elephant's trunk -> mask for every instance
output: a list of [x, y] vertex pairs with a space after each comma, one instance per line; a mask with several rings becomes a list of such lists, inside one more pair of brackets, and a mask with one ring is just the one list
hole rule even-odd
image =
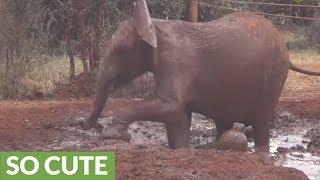
[[105, 104], [106, 101], [109, 96], [110, 87], [114, 81], [115, 75], [116, 75], [115, 68], [114, 66], [110, 66], [107, 69], [101, 65], [102, 66], [98, 73], [97, 79], [96, 86], [95, 98], [93, 104], [93, 109], [90, 114], [88, 118], [87, 117], [87, 122], [91, 124], [95, 124], [100, 116], [104, 108]]

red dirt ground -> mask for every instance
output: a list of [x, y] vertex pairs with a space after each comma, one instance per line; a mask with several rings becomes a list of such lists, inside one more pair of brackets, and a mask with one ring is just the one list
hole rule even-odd
[[[84, 111], [89, 112], [91, 107], [91, 101], [87, 99], [77, 100], [57, 101], [53, 100], [47, 101], [6, 101], [0, 102], [0, 140], [2, 148], [5, 147], [10, 148], [12, 144], [17, 144], [25, 142], [34, 141], [43, 141], [49, 139], [53, 135], [50, 132], [50, 128], [46, 129], [41, 127], [51, 123], [54, 124], [64, 124], [66, 119], [70, 118], [76, 115], [80, 112]], [[127, 100], [118, 100], [116, 101], [111, 101], [106, 107], [113, 109], [118, 107], [124, 104], [128, 104], [130, 102]], [[31, 124], [34, 125], [32, 129], [28, 126]], [[34, 127], [35, 124], [38, 127]]]
[[[306, 175], [301, 171], [295, 169], [278, 166], [276, 166], [264, 155], [256, 153], [246, 153], [212, 150], [187, 149], [175, 150], [166, 149], [166, 147], [133, 145], [126, 143], [110, 144], [112, 145], [102, 146], [92, 150], [112, 150], [116, 151], [116, 173], [117, 179], [221, 179], [277, 179], [281, 180], [308, 179]], [[41, 101], [0, 101], [0, 151], [19, 150], [24, 150], [41, 143], [49, 146], [57, 135], [63, 138], [69, 135], [62, 131], [55, 130], [52, 126], [68, 126], [68, 120], [76, 115], [88, 113], [91, 107], [91, 99], [83, 99], [81, 100], [69, 100], [59, 101], [55, 100]], [[319, 84], [309, 89], [304, 89], [296, 95], [295, 89], [289, 89], [285, 90], [278, 106], [278, 109], [293, 112], [304, 117], [314, 117], [320, 120], [320, 101]], [[115, 109], [127, 104], [134, 103], [134, 100], [117, 99], [119, 100], [109, 100], [106, 107], [109, 110]], [[30, 147], [25, 147], [26, 141]], [[318, 80], [314, 80], [316, 85]]]

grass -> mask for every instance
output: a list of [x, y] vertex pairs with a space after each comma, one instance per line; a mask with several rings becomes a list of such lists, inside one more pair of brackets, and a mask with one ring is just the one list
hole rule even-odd
[[[315, 71], [320, 71], [320, 49], [319, 45], [316, 45], [309, 42], [307, 36], [303, 35], [303, 31], [306, 29], [300, 28], [294, 33], [288, 32], [284, 33], [284, 37], [289, 47], [290, 57], [291, 62], [301, 67]], [[289, 71], [288, 77], [285, 84], [284, 90], [282, 94], [282, 98], [313, 98], [320, 95], [320, 78], [315, 76], [311, 76], [291, 71]]]
[[320, 64], [320, 48], [319, 44], [315, 44], [311, 42], [310, 42], [309, 38], [305, 35], [307, 30], [306, 28], [300, 27], [299, 29], [298, 27], [294, 33], [289, 31], [287, 31], [283, 32], [283, 35], [289, 49], [290, 53], [290, 57], [291, 61], [297, 64], [304, 65], [316, 64]]
[[[284, 90], [282, 94], [283, 97], [294, 98], [298, 98], [300, 97], [306, 99], [313, 98], [317, 96], [320, 96], [320, 77], [307, 75], [292, 71], [289, 71], [288, 77], [285, 84]], [[293, 52], [290, 54], [291, 60], [294, 64], [304, 68], [319, 72], [320, 72], [320, 55], [316, 53], [313, 53], [313, 51], [309, 51], [305, 52]]]
[[[25, 83], [29, 84], [32, 86], [37, 86], [37, 88], [41, 88], [44, 93], [49, 94], [53, 92], [56, 83], [65, 83], [68, 81], [69, 75], [69, 64], [68, 59], [64, 58], [54, 58], [47, 63], [40, 66], [32, 71], [26, 75], [26, 77], [22, 79], [22, 82]], [[81, 63], [80, 61], [76, 61], [76, 74], [79, 74], [81, 71]]]
[[[320, 96], [320, 77], [305, 75], [300, 73], [289, 71], [288, 77], [282, 94], [282, 98], [293, 98], [297, 99], [301, 98], [305, 99], [314, 98], [317, 96]], [[294, 45], [298, 45], [298, 48], [294, 48], [290, 50], [290, 59], [294, 64], [304, 68], [309, 69], [315, 71], [320, 71], [320, 49], [316, 47], [313, 47], [307, 44], [307, 39], [300, 35], [289, 34], [285, 37], [288, 43], [293, 42]]]
[[291, 61], [295, 63], [295, 64], [304, 65], [314, 65], [319, 64], [320, 66], [320, 53], [318, 49], [308, 49], [306, 50], [302, 50], [290, 51], [290, 57]]
[[[37, 63], [44, 61], [42, 59], [34, 60], [29, 65], [23, 64], [14, 64], [12, 69], [7, 72], [6, 71], [4, 66], [0, 66], [0, 79], [2, 80], [0, 84], [0, 99], [13, 98], [19, 98], [31, 95], [35, 92], [41, 92], [49, 97], [53, 92], [57, 83], [64, 83], [68, 82], [69, 72], [69, 60], [65, 57], [61, 57], [59, 58], [51, 58], [46, 60], [46, 63]], [[79, 74], [81, 71], [81, 62], [77, 60], [76, 63], [76, 74]]]

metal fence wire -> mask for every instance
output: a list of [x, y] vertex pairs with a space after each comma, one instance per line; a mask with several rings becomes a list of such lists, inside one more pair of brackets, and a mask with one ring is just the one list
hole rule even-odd
[[[220, 0], [220, 2], [236, 3], [239, 4], [253, 4], [260, 5], [277, 6], [281, 6], [292, 7], [296, 7], [313, 8], [320, 8], [320, 5], [308, 5], [294, 4], [289, 4], [273, 3], [260, 2], [252, 1], [246, 1], [238, 0], [240, 1], [230, 0]], [[320, 2], [318, 3], [320, 4]]]
[[[251, 12], [257, 14], [268, 16], [273, 16], [287, 18], [302, 19], [309, 20], [313, 20], [320, 21], [320, 18], [312, 17], [293, 16], [287, 15], [277, 14], [273, 14], [255, 11], [249, 10], [245, 10], [234, 8], [222, 6], [217, 5], [209, 3], [202, 1], [200, 1], [199, 0], [198, 5], [216, 8], [221, 9], [236, 11], [245, 12]], [[221, 2], [233, 3], [252, 4], [273, 6], [292, 7], [300, 7], [311, 8], [315, 8], [320, 10], [320, 6], [304, 5], [285, 4], [269, 3], [260, 2], [246, 1], [237, 1], [229, 0], [231, 1], [226, 0]]]

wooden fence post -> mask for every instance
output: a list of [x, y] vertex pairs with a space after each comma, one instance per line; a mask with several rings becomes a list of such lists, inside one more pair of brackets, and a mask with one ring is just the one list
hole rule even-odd
[[190, 21], [194, 23], [196, 23], [198, 19], [198, 0], [190, 0]]

